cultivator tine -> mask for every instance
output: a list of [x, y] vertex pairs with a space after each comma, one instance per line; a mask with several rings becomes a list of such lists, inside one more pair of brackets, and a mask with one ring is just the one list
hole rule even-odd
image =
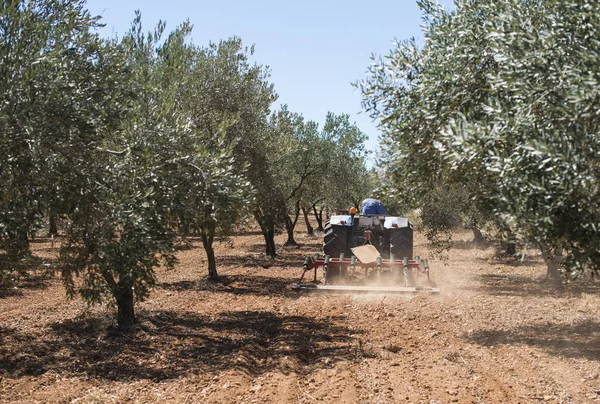
[[[317, 280], [317, 266], [315, 266], [314, 269], [314, 278], [313, 280], [316, 284]], [[320, 254], [318, 253], [317, 252], [314, 256], [314, 260], [315, 262], [320, 259]]]
[[[347, 258], [342, 253], [338, 257], [332, 258], [328, 255], [315, 257], [309, 256], [305, 257], [302, 275], [298, 284], [292, 285], [292, 289], [296, 291], [327, 292], [358, 293], [418, 293], [424, 291], [428, 291], [435, 294], [440, 292], [434, 283], [430, 280], [428, 260], [415, 256], [414, 260], [406, 258], [399, 260], [391, 253], [388, 259], [384, 259], [380, 256], [373, 262], [361, 262], [354, 254]], [[301, 284], [307, 272], [323, 266], [323, 277], [322, 284]], [[361, 285], [355, 278], [355, 271], [360, 267], [364, 267], [366, 276], [376, 277], [376, 281], [380, 285]], [[339, 268], [341, 277], [348, 279], [351, 275], [353, 280], [351, 284], [336, 284], [336, 273], [329, 273], [329, 265], [333, 265], [335, 269]], [[428, 287], [419, 286], [418, 278], [421, 271], [427, 276]], [[385, 276], [394, 281], [395, 286], [381, 285]], [[402, 267], [404, 276], [404, 285], [400, 287], [401, 272]]]
[[[416, 255], [414, 259], [415, 263], [419, 264], [421, 261], [421, 259], [419, 255]], [[415, 283], [416, 284], [418, 284], [419, 274], [420, 271], [417, 266], [416, 276]]]
[[431, 281], [429, 275], [429, 268], [428, 261], [427, 259], [423, 259], [424, 270], [426, 275], [428, 284], [431, 285]]
[[304, 277], [306, 272], [308, 271], [308, 267], [310, 263], [310, 258], [308, 255], [305, 259], [303, 266], [303, 271], [299, 281], [299, 283], [301, 283]]

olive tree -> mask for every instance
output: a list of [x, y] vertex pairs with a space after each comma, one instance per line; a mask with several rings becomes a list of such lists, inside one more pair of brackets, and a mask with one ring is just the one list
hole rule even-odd
[[[239, 123], [242, 114], [233, 100], [226, 102], [213, 98], [221, 95], [219, 91], [238, 84], [239, 74], [214, 55], [214, 45], [204, 49], [186, 41], [192, 28], [185, 23], [172, 33], [158, 50], [156, 73], [161, 93], [166, 94], [165, 98], [178, 115], [187, 118], [187, 125], [170, 142], [162, 155], [170, 155], [172, 215], [176, 215], [179, 234], [184, 236], [193, 231], [200, 234], [208, 262], [208, 279], [218, 280], [216, 260], [213, 244], [216, 237], [229, 236], [250, 212], [250, 204], [254, 203], [252, 187], [247, 178], [247, 166], [238, 162], [243, 159], [235, 153], [241, 139], [230, 134]], [[240, 43], [236, 40], [221, 43], [219, 49], [233, 43]], [[217, 78], [223, 82], [214, 89]], [[207, 72], [217, 76], [206, 76]], [[216, 74], [222, 68], [226, 70]]]
[[[278, 155], [280, 140], [280, 133], [269, 128], [270, 106], [278, 98], [269, 79], [269, 70], [261, 65], [250, 63], [255, 48], [244, 46], [240, 38], [233, 37], [195, 50], [194, 54], [190, 62], [190, 76], [181, 92], [181, 107], [189, 114], [193, 128], [204, 145], [212, 150], [220, 150], [224, 142], [232, 146], [231, 152], [235, 155], [232, 173], [248, 180], [255, 191], [250, 210], [259, 224], [265, 239], [266, 254], [273, 257], [276, 253], [274, 238], [276, 226], [283, 224], [282, 207], [284, 203], [283, 196], [277, 191], [278, 173], [271, 169], [270, 162]], [[221, 140], [212, 134], [219, 132], [223, 119], [231, 123], [224, 130], [225, 137]]]
[[374, 66], [368, 79], [361, 84], [366, 106], [381, 121], [385, 134], [385, 165], [397, 184], [409, 179], [418, 191], [414, 197], [423, 199], [426, 191], [440, 186], [463, 187], [480, 213], [493, 213], [496, 221], [510, 230], [539, 244], [548, 263], [549, 274], [556, 277], [562, 249], [568, 252], [567, 264], [569, 268], [597, 267], [597, 238], [592, 235], [598, 225], [597, 196], [597, 151], [598, 132], [596, 115], [590, 112], [597, 109], [597, 43], [590, 39], [598, 21], [597, 2], [584, 0], [571, 2], [548, 1], [508, 2], [456, 1], [454, 12], [447, 12], [433, 1], [418, 1], [424, 13], [425, 44], [420, 48], [413, 40], [399, 43], [386, 60]]
[[31, 1], [5, 1], [0, 3], [0, 237], [0, 284], [9, 280], [16, 270], [29, 266], [28, 234], [35, 232], [45, 211], [59, 210], [63, 212], [74, 209], [73, 203], [67, 196], [71, 190], [77, 189], [81, 168], [100, 145], [104, 135], [115, 127], [121, 115], [118, 101], [123, 90], [119, 79], [120, 69], [116, 52], [94, 33], [99, 21], [90, 15], [79, 0]]
[[[449, 245], [452, 229], [448, 229], [448, 223], [462, 223], [473, 230], [477, 239], [482, 223], [493, 219], [488, 200], [478, 197], [494, 186], [485, 169], [468, 173], [464, 170], [452, 170], [449, 163], [435, 145], [439, 143], [441, 131], [458, 112], [470, 117], [481, 117], [490, 86], [486, 75], [496, 67], [483, 32], [487, 15], [477, 12], [449, 13], [433, 1], [419, 1], [423, 12], [425, 44], [421, 46], [413, 39], [398, 42], [385, 60], [380, 59], [370, 70], [369, 78], [359, 84], [364, 96], [364, 106], [381, 124], [383, 135], [382, 142], [381, 167], [390, 183], [384, 184], [390, 196], [414, 208], [427, 208], [430, 219], [446, 217], [443, 221], [427, 221], [431, 241], [446, 239], [443, 244]], [[452, 206], [451, 211], [435, 211], [443, 206]], [[432, 203], [432, 194], [437, 195], [438, 203]], [[453, 192], [446, 192], [449, 185]]]
[[68, 216], [67, 239], [61, 249], [63, 279], [69, 295], [79, 294], [89, 302], [115, 301], [118, 309], [117, 318], [120, 327], [127, 328], [135, 323], [134, 303], [145, 298], [156, 281], [155, 269], [161, 264], [170, 267], [175, 263], [174, 242], [183, 227], [199, 230], [208, 258], [209, 278], [217, 278], [213, 243], [214, 237], [238, 216], [249, 199], [248, 181], [234, 171], [233, 142], [226, 139], [226, 130], [233, 123], [225, 116], [209, 134], [197, 127], [184, 102], [189, 101], [184, 90], [193, 79], [193, 63], [199, 50], [185, 42], [191, 28], [187, 22], [173, 32], [165, 41], [161, 40], [165, 25], [161, 21], [153, 32], [144, 33], [139, 12], [129, 32], [120, 41], [112, 40], [111, 45], [119, 51], [124, 67], [120, 78], [127, 91], [122, 105], [126, 113], [116, 129], [107, 134], [86, 163], [78, 171], [78, 192], [69, 196], [74, 207]]
[[322, 132], [324, 138], [332, 145], [323, 157], [327, 162], [327, 168], [321, 177], [322, 185], [317, 194], [323, 198], [323, 205], [327, 206], [331, 211], [346, 209], [353, 206], [359, 209], [362, 199], [366, 198], [372, 189], [371, 178], [366, 166], [366, 161], [369, 155], [364, 143], [367, 139], [366, 133], [362, 132], [355, 122], [351, 122], [349, 114], [336, 114], [329, 112], [326, 117]]
[[316, 122], [304, 119], [301, 115], [290, 112], [285, 105], [272, 119], [273, 128], [280, 133], [280, 145], [277, 159], [272, 162], [279, 175], [280, 188], [286, 202], [286, 210], [284, 216], [288, 238], [285, 245], [296, 245], [294, 238], [294, 230], [301, 211], [309, 229], [308, 210], [312, 207], [315, 212], [317, 205], [339, 208], [354, 205], [357, 191], [364, 182], [361, 170], [366, 170], [365, 163], [366, 154], [364, 143], [366, 137], [355, 124], [350, 122], [348, 114], [337, 115], [328, 112], [322, 130]]
[[597, 236], [600, 217], [599, 169], [600, 121], [597, 112], [600, 106], [600, 98], [597, 90], [600, 83], [600, 44], [594, 40], [600, 21], [597, 1], [582, 0], [570, 2], [540, 1], [479, 5], [481, 11], [493, 16], [486, 25], [486, 35], [498, 67], [489, 77], [492, 91], [484, 106], [485, 116], [480, 120], [470, 120], [458, 115], [443, 133], [441, 149], [455, 167], [461, 167], [465, 161], [475, 162], [494, 174], [495, 192], [488, 197], [494, 201], [496, 212], [529, 239], [537, 242], [548, 265], [548, 274], [557, 278], [563, 250], [567, 252], [565, 267], [572, 270], [592, 269], [596, 271], [600, 268], [600, 242]]

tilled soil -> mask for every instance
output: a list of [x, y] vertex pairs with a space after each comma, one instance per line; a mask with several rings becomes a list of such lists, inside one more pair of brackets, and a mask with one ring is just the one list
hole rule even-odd
[[[158, 270], [158, 285], [145, 302], [135, 304], [140, 327], [133, 335], [121, 335], [113, 329], [114, 308], [85, 306], [80, 300], [67, 300], [59, 278], [33, 277], [16, 289], [0, 292], [0, 402], [73, 402], [292, 403], [324, 402], [339, 403], [500, 403], [579, 403], [600, 401], [600, 301], [598, 283], [591, 281], [560, 288], [545, 280], [545, 269], [538, 252], [531, 250], [522, 261], [495, 259], [495, 246], [474, 246], [468, 233], [459, 236], [447, 264], [431, 259], [432, 277], [442, 291], [438, 296], [424, 293], [413, 296], [347, 295], [298, 295], [289, 289], [299, 276], [304, 255], [320, 252], [320, 239], [298, 234], [299, 248], [279, 248], [280, 256], [272, 263], [262, 256], [262, 235], [250, 232], [217, 245], [219, 283], [206, 282], [206, 258], [199, 241], [192, 241], [192, 248], [179, 253], [180, 264], [173, 270]], [[40, 241], [33, 244], [34, 252], [51, 268], [57, 248]], [[416, 253], [427, 257], [427, 243], [417, 235]]]

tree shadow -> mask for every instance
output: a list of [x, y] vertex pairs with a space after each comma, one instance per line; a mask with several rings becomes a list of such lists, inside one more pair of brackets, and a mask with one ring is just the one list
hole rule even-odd
[[250, 230], [244, 230], [237, 232], [235, 232], [234, 236], [256, 236], [260, 235], [261, 236], [263, 235], [260, 229], [253, 230], [249, 229]]
[[[38, 244], [51, 243], [53, 240], [53, 238], [45, 236], [39, 237], [41, 236], [37, 236], [33, 238], [31, 238], [27, 241], [31, 244]], [[55, 242], [60, 242], [60, 241], [63, 237], [59, 235], [58, 235], [54, 237]]]
[[6, 298], [10, 297], [21, 296], [23, 295], [23, 291], [15, 287], [0, 287], [0, 299]]
[[538, 277], [522, 276], [511, 274], [484, 274], [475, 276], [474, 280], [478, 281], [479, 285], [461, 288], [464, 290], [470, 290], [476, 292], [483, 292], [495, 296], [516, 296], [525, 297], [530, 296], [545, 297], [549, 297], [571, 295], [579, 295], [585, 293], [600, 293], [600, 283], [587, 281], [574, 282], [565, 286], [551, 279], [544, 276]]
[[221, 267], [229, 267], [266, 269], [274, 266], [281, 267], [293, 267], [302, 268], [302, 266], [305, 255], [301, 254], [302, 255], [280, 255], [274, 259], [266, 257], [252, 255], [222, 256], [216, 258], [217, 270]]
[[208, 315], [160, 311], [142, 314], [140, 327], [135, 334], [122, 335], [97, 329], [106, 320], [97, 318], [56, 323], [36, 335], [27, 335], [14, 328], [0, 328], [0, 376], [15, 378], [31, 375], [40, 375], [50, 370], [111, 380], [132, 380], [147, 379], [157, 381], [176, 378], [187, 375], [235, 369], [255, 375], [275, 370], [287, 373], [303, 372], [302, 368], [319, 362], [326, 358], [334, 362], [355, 357], [350, 334], [356, 332], [345, 327], [335, 318], [318, 319], [294, 315], [286, 315], [260, 311], [231, 311]]
[[39, 273], [33, 275], [28, 273], [23, 276], [18, 278], [12, 286], [0, 287], [0, 299], [9, 297], [20, 296], [24, 295], [24, 291], [31, 290], [46, 290], [50, 285], [49, 275], [44, 271], [34, 271]]
[[515, 256], [505, 255], [496, 255], [492, 257], [475, 257], [474, 260], [480, 262], [487, 264], [496, 265], [504, 265], [512, 267], [533, 266], [541, 264], [541, 259], [533, 257], [529, 257], [523, 258]]
[[541, 260], [533, 258], [524, 258], [509, 256], [501, 256], [499, 257], [494, 257], [491, 262], [494, 264], [498, 264], [505, 265], [513, 267], [520, 267], [524, 266], [529, 267], [541, 264]]
[[211, 281], [207, 279], [202, 279], [194, 281], [183, 281], [168, 283], [160, 283], [158, 287], [174, 291], [189, 291], [227, 293], [238, 295], [293, 297], [297, 297], [297, 294], [290, 289], [290, 285], [298, 279], [294, 278], [240, 275], [221, 275], [218, 281]]
[[50, 350], [47, 344], [32, 335], [21, 333], [18, 329], [0, 326], [0, 377], [5, 375], [14, 373], [18, 376], [23, 375], [39, 375], [45, 373], [48, 369], [43, 364], [44, 359]]
[[570, 325], [549, 323], [526, 325], [507, 330], [499, 330], [495, 329], [483, 330], [464, 336], [465, 339], [483, 346], [494, 346], [500, 344], [520, 344], [542, 348], [553, 355], [569, 358], [582, 358], [595, 361], [600, 360], [600, 321], [581, 321]]
[[471, 250], [475, 249], [484, 250], [494, 246], [494, 243], [486, 241], [480, 242], [459, 240], [453, 240], [451, 245], [451, 249], [466, 250]]
[[[304, 254], [308, 252], [311, 254], [317, 253], [321, 253], [323, 248], [322, 241], [305, 240], [298, 241], [296, 245], [292, 245], [288, 246], [282, 245], [277, 244], [277, 249], [278, 255], [285, 255], [291, 253], [302, 253]], [[249, 245], [244, 247], [247, 252], [254, 253], [265, 253], [265, 245], [261, 243], [262, 244], [255, 244]]]

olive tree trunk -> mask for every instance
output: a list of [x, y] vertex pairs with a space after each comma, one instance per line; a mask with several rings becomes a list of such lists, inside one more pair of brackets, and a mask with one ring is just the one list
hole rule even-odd
[[117, 316], [117, 322], [119, 330], [129, 330], [136, 322], [134, 307], [134, 297], [133, 288], [130, 286], [119, 285], [115, 298], [116, 298], [117, 307], [118, 311]]
[[477, 244], [480, 244], [484, 242], [485, 240], [481, 231], [477, 226], [472, 226], [471, 230], [472, 229], [474, 237], [473, 242]]
[[215, 229], [214, 228], [210, 228], [201, 231], [201, 236], [204, 248], [207, 256], [208, 264], [208, 279], [212, 281], [218, 281], [218, 272], [217, 274], [215, 255], [213, 245]]
[[323, 224], [323, 209], [320, 209], [318, 213], [317, 211], [316, 204], [313, 204], [312, 208], [318, 225], [316, 230], [322, 232], [324, 231]]
[[516, 248], [517, 244], [517, 240], [516, 236], [512, 231], [508, 231], [507, 241], [506, 248], [506, 252], [505, 250], [506, 255], [514, 256], [517, 252]]
[[265, 240], [265, 251], [266, 255], [272, 258], [276, 258], [276, 248], [274, 239], [275, 231], [275, 227], [272, 220], [268, 220], [267, 218], [262, 215], [260, 211], [256, 210], [254, 213], [254, 216], [261, 229], [261, 232]]
[[547, 276], [554, 280], [560, 280], [561, 276], [561, 268], [563, 260], [562, 251], [562, 247], [554, 248], [554, 249], [545, 243], [541, 242], [539, 244], [543, 259], [547, 266]]
[[289, 215], [285, 214], [285, 224], [288, 237], [287, 242], [283, 245], [288, 246], [296, 246], [298, 245], [294, 238], [294, 230], [299, 217], [300, 211], [299, 200], [296, 204], [295, 211], [294, 220], [291, 219]]
[[276, 257], [276, 248], [274, 238], [275, 233], [274, 228], [274, 226], [270, 225], [267, 229], [262, 231], [263, 237], [264, 235], [266, 246], [266, 255], [273, 258]]
[[49, 215], [49, 228], [48, 237], [53, 236], [58, 234], [57, 223], [57, 216], [55, 212], [50, 210]]
[[314, 235], [314, 230], [311, 224], [310, 223], [308, 216], [308, 210], [304, 207], [302, 207], [302, 211], [304, 218], [307, 230], [308, 235]]

